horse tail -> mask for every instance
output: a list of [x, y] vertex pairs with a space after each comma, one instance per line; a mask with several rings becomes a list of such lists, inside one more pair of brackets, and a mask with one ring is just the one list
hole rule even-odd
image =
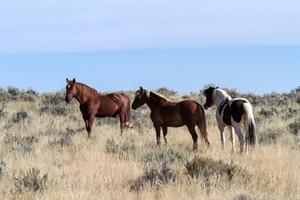
[[253, 113], [253, 109], [250, 103], [248, 102], [246, 103], [244, 103], [244, 109], [246, 114], [245, 115], [245, 125], [247, 129], [247, 133], [249, 142], [251, 145], [255, 145], [256, 141], [256, 125]]
[[203, 105], [198, 104], [199, 115], [198, 120], [198, 124], [197, 124], [200, 130], [201, 135], [203, 139], [204, 139], [208, 146], [210, 146], [210, 143], [208, 139], [207, 125], [206, 120], [205, 112], [203, 107], [201, 106]]

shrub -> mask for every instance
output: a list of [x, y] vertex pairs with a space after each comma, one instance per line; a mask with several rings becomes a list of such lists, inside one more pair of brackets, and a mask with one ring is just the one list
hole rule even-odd
[[51, 141], [48, 143], [52, 146], [53, 144], [54, 146], [57, 145], [63, 148], [66, 147], [71, 146], [72, 144], [72, 137], [70, 137], [74, 134], [76, 134], [72, 131], [68, 131], [67, 129], [67, 132], [61, 133], [60, 133], [58, 138], [56, 138], [52, 141]]
[[55, 132], [59, 135], [55, 139], [49, 142], [49, 145], [52, 146], [59, 146], [63, 148], [65, 147], [69, 147], [73, 145], [72, 140], [72, 136], [73, 136], [80, 132], [84, 130], [84, 128], [80, 128], [75, 130], [68, 128], [66, 128], [66, 131], [59, 132], [56, 130], [52, 129], [52, 125], [50, 125], [50, 126], [46, 132], [45, 134], [48, 135], [54, 134], [52, 133]]
[[46, 105], [48, 106], [44, 106], [40, 108], [40, 113], [49, 113], [55, 116], [66, 116], [67, 114], [67, 108], [66, 110], [65, 106], [58, 105], [50, 106]]
[[162, 87], [158, 89], [157, 92], [158, 93], [166, 97], [168, 97], [172, 96], [177, 95], [177, 92], [173, 90], [171, 90], [165, 87]]
[[63, 106], [54, 106], [52, 112], [54, 115], [61, 116], [66, 116], [67, 115], [66, 108]]
[[134, 144], [123, 143], [119, 143], [112, 139], [107, 139], [105, 147], [106, 147], [106, 151], [107, 153], [116, 154], [120, 156], [128, 155], [131, 154], [135, 154], [135, 152], [136, 148]]
[[2, 106], [0, 109], [0, 118], [2, 118], [6, 117], [7, 113], [8, 112], [4, 112], [5, 106], [3, 103]]
[[28, 89], [26, 92], [26, 94], [34, 96], [38, 96], [38, 92], [36, 92], [36, 91], [32, 89]]
[[7, 92], [12, 96], [19, 96], [20, 92], [21, 93], [19, 89], [15, 87], [8, 87]]
[[177, 180], [177, 175], [175, 171], [169, 167], [168, 163], [165, 162], [158, 166], [156, 165], [147, 165], [144, 171], [144, 175], [143, 175], [136, 180], [131, 184], [131, 190], [136, 191], [138, 191], [147, 186], [159, 186], [174, 182]]
[[300, 103], [300, 96], [298, 96], [296, 101], [299, 105]]
[[44, 174], [43, 176], [40, 176], [40, 170], [35, 168], [33, 168], [26, 171], [27, 172], [22, 172], [20, 176], [19, 177], [15, 177], [15, 186], [18, 192], [26, 192], [30, 191], [37, 192], [42, 192], [46, 187], [48, 178], [48, 174]]
[[281, 137], [283, 135], [281, 135], [279, 130], [275, 129], [276, 130], [270, 129], [268, 129], [264, 131], [259, 134], [259, 138], [258, 140], [260, 144], [268, 144], [277, 143]]
[[289, 128], [290, 132], [294, 135], [299, 135], [300, 125], [300, 118], [297, 119], [293, 122], [289, 124]]
[[195, 157], [191, 162], [187, 162], [185, 166], [186, 170], [186, 174], [188, 174], [191, 178], [196, 179], [200, 178], [205, 181], [209, 181], [210, 178], [215, 175], [220, 176], [225, 178], [229, 181], [237, 180], [241, 180], [246, 182], [250, 180], [251, 176], [246, 170], [237, 166], [232, 163], [228, 164], [221, 160], [219, 161], [214, 161], [213, 159], [209, 158]]
[[69, 146], [72, 144], [72, 140], [71, 135], [67, 134], [63, 134], [62, 136], [57, 139], [55, 139], [52, 143], [52, 144], [56, 144], [60, 146], [60, 147], [64, 147]]
[[52, 93], [44, 94], [43, 97], [43, 104], [46, 105], [58, 105], [63, 102], [64, 102], [64, 93], [62, 92], [55, 92], [57, 93]]
[[12, 120], [14, 123], [25, 122], [26, 120], [30, 120], [30, 117], [26, 111], [20, 111], [16, 113], [15, 113], [12, 118]]
[[281, 117], [285, 120], [287, 120], [294, 117], [298, 114], [298, 110], [291, 107], [289, 109], [288, 107], [287, 113], [286, 111], [285, 116]]
[[34, 148], [34, 144], [38, 142], [38, 138], [34, 136], [26, 136], [24, 137], [8, 134], [4, 137], [3, 142], [5, 147], [4, 149], [8, 152], [16, 152], [27, 153], [31, 152]]
[[0, 162], [0, 178], [3, 177], [4, 173], [5, 175], [6, 164], [2, 159]]
[[263, 107], [259, 113], [261, 115], [267, 118], [269, 118], [277, 114], [278, 114], [278, 113], [277, 109], [276, 109], [272, 107]]
[[186, 161], [188, 156], [181, 150], [183, 148], [172, 147], [174, 148], [168, 147], [154, 148], [156, 149], [151, 149], [145, 153], [146, 154], [142, 156], [142, 160], [147, 163], [148, 162], [155, 162], [159, 161], [160, 162], [165, 161], [163, 162], [168, 162], [172, 163], [176, 161], [180, 161], [184, 162]]
[[233, 199], [234, 200], [252, 200], [252, 198], [247, 194], [240, 194], [236, 195]]
[[36, 100], [37, 99], [33, 96], [26, 93], [22, 93], [21, 98], [20, 96], [21, 100], [22, 100], [26, 102], [35, 102]]

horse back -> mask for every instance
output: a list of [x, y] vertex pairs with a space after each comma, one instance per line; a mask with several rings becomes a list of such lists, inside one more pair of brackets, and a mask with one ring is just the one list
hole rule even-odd
[[111, 93], [106, 95], [106, 96], [110, 98], [112, 101], [116, 103], [120, 106], [124, 104], [127, 104], [129, 102], [130, 105], [130, 98], [127, 94], [123, 93]]
[[128, 103], [130, 103], [128, 97], [120, 93], [112, 93], [108, 94], [99, 96], [99, 105], [100, 105], [98, 109], [98, 116], [111, 116], [115, 117], [124, 107], [124, 106], [128, 106]]

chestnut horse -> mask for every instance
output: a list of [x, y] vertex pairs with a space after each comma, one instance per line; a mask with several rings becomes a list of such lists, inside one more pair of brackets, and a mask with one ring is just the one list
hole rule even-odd
[[168, 127], [180, 127], [186, 125], [192, 137], [193, 141], [193, 148], [197, 150], [197, 142], [198, 136], [195, 130], [195, 125], [199, 128], [202, 136], [206, 142], [209, 147], [209, 142], [207, 136], [207, 131], [205, 113], [203, 108], [200, 104], [196, 102], [191, 100], [187, 100], [179, 102], [173, 102], [162, 96], [161, 95], [151, 91], [150, 92], [140, 87], [140, 89], [136, 92], [134, 101], [131, 108], [135, 110], [145, 104], [147, 104], [151, 111], [151, 116], [150, 116], [156, 131], [157, 145], [160, 145], [160, 132], [162, 127], [165, 143], [167, 143], [167, 135]]
[[128, 127], [132, 128], [132, 124], [129, 122], [131, 113], [130, 106], [131, 103], [128, 95], [121, 93], [113, 93], [105, 95], [102, 95], [95, 90], [84, 84], [76, 82], [75, 78], [71, 81], [66, 79], [67, 84], [66, 89], [66, 95], [65, 100], [68, 104], [73, 98], [76, 98], [80, 104], [80, 109], [83, 118], [85, 122], [87, 133], [88, 131], [88, 138], [90, 137], [93, 123], [95, 117], [99, 118], [110, 117], [114, 117], [120, 116], [120, 123], [121, 133], [122, 135], [124, 127]]

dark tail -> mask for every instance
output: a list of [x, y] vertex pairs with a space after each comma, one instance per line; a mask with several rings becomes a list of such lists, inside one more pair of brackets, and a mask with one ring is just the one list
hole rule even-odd
[[204, 108], [199, 104], [198, 108], [199, 110], [198, 127], [199, 127], [202, 138], [204, 139], [208, 146], [210, 146], [210, 143], [208, 139], [208, 134], [207, 129], [206, 118]]
[[248, 130], [249, 134], [249, 142], [251, 145], [255, 145], [256, 143], [256, 135], [255, 137], [256, 133], [256, 128], [254, 120], [253, 122], [252, 120], [249, 124]]

